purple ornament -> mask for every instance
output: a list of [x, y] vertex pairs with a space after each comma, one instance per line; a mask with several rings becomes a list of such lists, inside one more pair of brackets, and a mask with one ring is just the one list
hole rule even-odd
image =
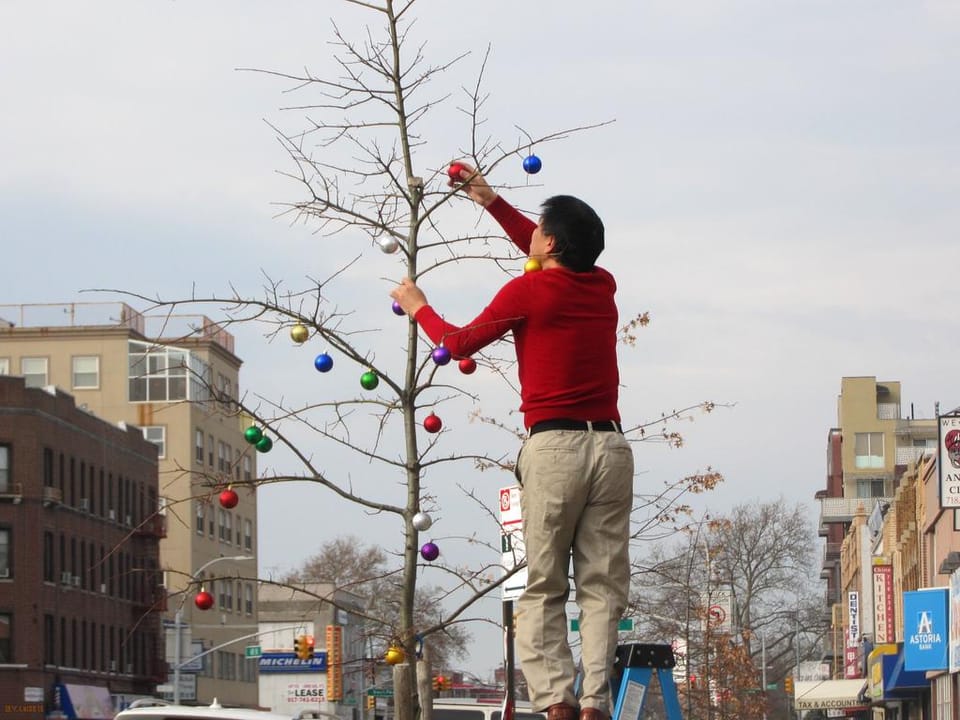
[[392, 304], [392, 310], [396, 315], [401, 316], [405, 314], [405, 312], [398, 301], [394, 300]]
[[451, 354], [449, 350], [441, 345], [434, 349], [431, 354], [433, 360], [436, 364], [441, 366], [449, 363], [451, 358]]
[[437, 559], [440, 553], [439, 547], [431, 541], [423, 545], [420, 550], [421, 556], [427, 561], [431, 562]]

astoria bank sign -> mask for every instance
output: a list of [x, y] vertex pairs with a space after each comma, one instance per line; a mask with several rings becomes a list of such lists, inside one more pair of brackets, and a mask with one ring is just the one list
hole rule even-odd
[[950, 414], [938, 416], [938, 464], [940, 484], [940, 504], [941, 508], [960, 507], [960, 414], [956, 411]]

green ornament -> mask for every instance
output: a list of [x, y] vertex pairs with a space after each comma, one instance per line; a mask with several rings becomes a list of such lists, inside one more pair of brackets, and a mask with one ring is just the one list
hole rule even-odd
[[361, 377], [360, 382], [362, 387], [367, 390], [373, 390], [379, 385], [379, 379], [376, 373], [372, 371], [366, 371]]
[[255, 426], [249, 426], [244, 432], [245, 441], [251, 444], [256, 444], [263, 436], [261, 429]]
[[257, 451], [264, 453], [268, 452], [273, 448], [273, 443], [271, 439], [267, 436], [263, 436], [256, 442], [255, 447]]

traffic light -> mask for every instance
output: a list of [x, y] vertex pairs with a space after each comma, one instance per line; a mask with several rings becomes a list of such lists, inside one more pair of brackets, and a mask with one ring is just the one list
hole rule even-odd
[[367, 703], [366, 705], [368, 710], [374, 710], [376, 706], [376, 698], [371, 695], [367, 697]]
[[792, 675], [784, 678], [784, 689], [787, 694], [793, 694], [794, 688], [794, 681]]
[[438, 675], [433, 678], [433, 689], [435, 692], [439, 692], [444, 689], [445, 678], [441, 675]]
[[452, 678], [449, 676], [442, 676], [441, 679], [442, 690], [446, 690], [448, 691], [452, 689]]
[[302, 660], [311, 660], [314, 656], [314, 640], [313, 636], [307, 635], [299, 635], [294, 638], [294, 653], [296, 657]]

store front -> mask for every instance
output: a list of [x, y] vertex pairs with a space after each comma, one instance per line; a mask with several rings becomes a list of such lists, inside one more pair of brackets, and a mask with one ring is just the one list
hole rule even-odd
[[841, 679], [813, 681], [796, 681], [795, 686], [794, 706], [797, 711], [816, 710], [842, 710], [846, 716], [865, 716], [869, 708], [869, 702], [865, 695], [867, 679]]
[[869, 655], [869, 681], [867, 693], [873, 704], [873, 717], [877, 720], [916, 720], [923, 717], [923, 707], [929, 703], [930, 684], [924, 671], [906, 669], [903, 643], [880, 645]]

